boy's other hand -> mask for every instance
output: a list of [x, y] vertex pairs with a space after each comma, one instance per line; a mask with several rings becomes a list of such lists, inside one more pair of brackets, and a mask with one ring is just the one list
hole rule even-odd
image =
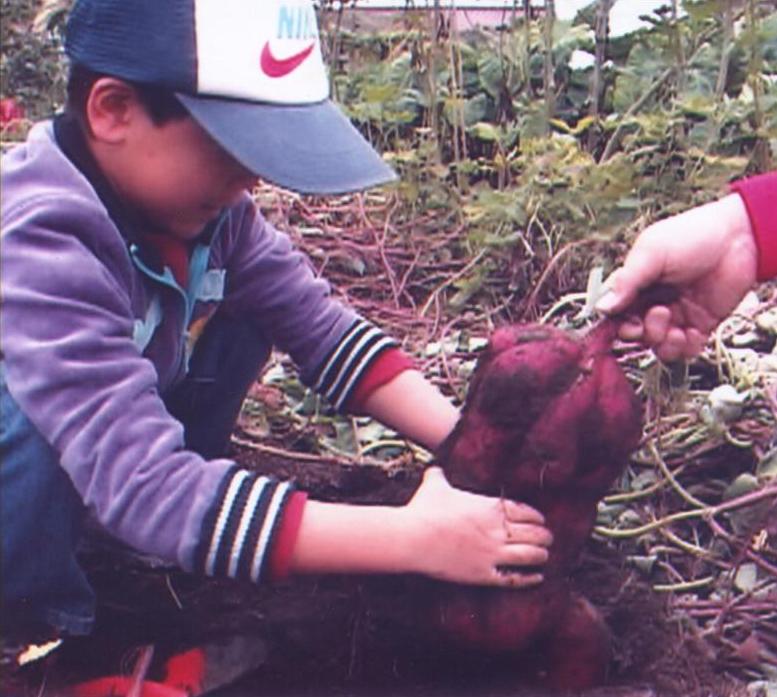
[[439, 467], [431, 467], [426, 471], [421, 485], [403, 511], [414, 571], [442, 580], [466, 584], [523, 587], [541, 583], [543, 576], [534, 569], [522, 572], [519, 567], [536, 567], [546, 563], [552, 538], [540, 513], [527, 505], [508, 500], [484, 496], [457, 489], [450, 485]]
[[732, 194], [719, 200], [654, 223], [640, 234], [621, 267], [612, 274], [605, 284], [609, 289], [596, 308], [607, 313], [617, 313], [627, 308], [640, 291], [656, 283], [666, 283], [674, 286], [681, 292], [678, 300], [669, 306], [657, 305], [622, 325], [620, 331], [621, 338], [650, 346], [659, 357], [665, 360], [693, 357], [701, 352], [711, 331], [732, 312], [756, 281], [757, 251], [746, 208], [739, 194]]

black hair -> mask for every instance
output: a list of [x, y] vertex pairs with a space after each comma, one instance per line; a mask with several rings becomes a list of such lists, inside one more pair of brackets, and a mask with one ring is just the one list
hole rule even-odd
[[[122, 79], [122, 81], [134, 88], [142, 105], [155, 125], [160, 126], [170, 121], [181, 119], [189, 115], [187, 110], [175, 97], [172, 91], [166, 88], [155, 85]], [[103, 73], [97, 72], [78, 64], [73, 64], [70, 68], [67, 85], [67, 100], [65, 109], [66, 113], [75, 116], [84, 128], [88, 129], [88, 124], [86, 116], [86, 108], [90, 93], [97, 80], [104, 77], [114, 77]]]

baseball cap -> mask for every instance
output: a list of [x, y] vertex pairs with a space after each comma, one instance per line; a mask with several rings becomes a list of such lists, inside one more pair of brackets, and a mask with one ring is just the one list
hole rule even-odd
[[171, 90], [189, 113], [228, 153], [259, 177], [301, 193], [331, 194], [360, 190], [392, 181], [397, 177], [329, 97], [329, 83], [322, 56], [315, 8], [310, 0], [76, 0], [69, 16], [65, 36], [65, 50], [71, 61], [91, 70], [127, 80], [156, 85]]

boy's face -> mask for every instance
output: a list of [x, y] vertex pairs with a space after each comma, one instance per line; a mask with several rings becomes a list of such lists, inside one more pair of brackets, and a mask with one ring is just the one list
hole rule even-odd
[[138, 101], [129, 105], [125, 115], [122, 138], [106, 147], [102, 147], [98, 139], [95, 155], [115, 189], [126, 202], [145, 216], [158, 232], [184, 239], [196, 238], [207, 222], [214, 218], [222, 208], [235, 202], [244, 190], [252, 188], [258, 179], [230, 156], [190, 117], [171, 120], [161, 125], [155, 124]]

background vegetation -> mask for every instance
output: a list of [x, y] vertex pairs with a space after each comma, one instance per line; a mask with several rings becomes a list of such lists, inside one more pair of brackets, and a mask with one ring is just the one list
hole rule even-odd
[[[721, 195], [732, 179], [774, 168], [777, 144], [777, 9], [773, 1], [674, 0], [650, 16], [651, 27], [609, 41], [605, 19], [610, 0], [595, 1], [572, 22], [554, 21], [553, 0], [547, 0], [528, 22], [523, 19], [527, 3], [519, 2], [500, 28], [463, 32], [444, 9], [402, 12], [376, 30], [352, 29], [353, 3], [325, 2], [320, 10], [333, 96], [402, 176], [397, 186], [361, 195], [322, 200], [301, 197], [262, 185], [256, 197], [271, 219], [289, 231], [350, 303], [401, 338], [422, 367], [458, 400], [463, 397], [476, 352], [496, 323], [539, 319], [574, 328], [590, 323], [584, 289], [613, 267], [635, 233], [651, 221]], [[645, 438], [616, 491], [602, 504], [596, 539], [617, 549], [638, 577], [663, 594], [679, 640], [700, 644], [717, 666], [751, 684], [752, 694], [777, 694], [777, 310], [775, 285], [765, 285], [717, 332], [704, 354], [690, 365], [665, 366], [637, 347], [619, 346], [619, 356], [645, 403]], [[280, 356], [257, 386], [244, 415], [240, 437], [260, 448], [337, 455], [350, 461], [396, 462], [428, 457], [373, 423], [332, 417], [297, 382]], [[21, 138], [31, 123], [62, 106], [64, 71], [59, 37], [67, 1], [3, 0], [0, 96], [23, 105], [27, 117], [5, 120], [4, 140]], [[587, 67], [577, 67], [581, 51], [591, 54]]]

